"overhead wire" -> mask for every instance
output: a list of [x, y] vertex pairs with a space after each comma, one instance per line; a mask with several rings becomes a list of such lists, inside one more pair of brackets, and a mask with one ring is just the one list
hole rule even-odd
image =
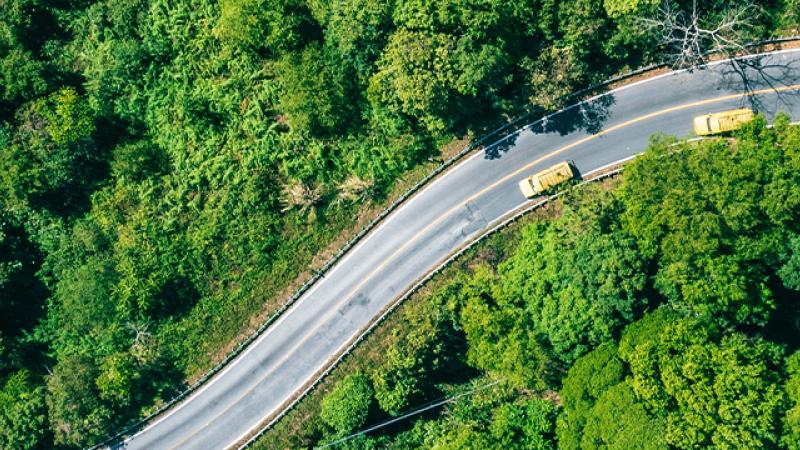
[[337, 440], [314, 448], [321, 449], [330, 448], [360, 436], [385, 427], [438, 407], [479, 391], [487, 389], [505, 381], [505, 379], [502, 379], [490, 382], [458, 394], [438, 399], [423, 405], [411, 411], [368, 427]]

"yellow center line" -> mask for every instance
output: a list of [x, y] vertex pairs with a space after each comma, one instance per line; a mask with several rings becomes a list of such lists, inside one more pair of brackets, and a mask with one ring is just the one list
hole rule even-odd
[[[378, 273], [394, 260], [404, 251], [432, 228], [439, 224], [469, 202], [492, 190], [502, 184], [537, 165], [545, 160], [588, 142], [618, 130], [656, 117], [691, 108], [735, 99], [765, 94], [790, 91], [800, 89], [800, 83], [795, 85], [757, 90], [747, 93], [732, 94], [689, 103], [657, 111], [629, 120], [573, 142], [538, 158], [530, 162], [482, 189], [468, 198], [445, 212], [414, 235], [363, 278], [361, 282], [339, 301], [334, 307], [329, 309], [317, 325], [302, 339], [288, 351], [283, 359], [285, 361], [315, 334], [323, 324], [327, 323], [332, 316]], [[270, 375], [281, 366], [276, 364], [239, 398], [214, 417], [212, 422], [223, 415], [251, 393]], [[170, 449], [174, 450], [202, 431], [203, 427], [194, 432]]]

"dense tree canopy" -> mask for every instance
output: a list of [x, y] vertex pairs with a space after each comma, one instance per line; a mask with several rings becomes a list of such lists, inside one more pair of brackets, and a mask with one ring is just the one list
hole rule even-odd
[[[445, 334], [462, 333], [462, 344], [420, 346], [387, 342], [389, 357], [374, 373], [403, 373], [404, 387], [438, 380], [440, 389], [420, 389], [403, 405], [407, 410], [451, 389], [449, 382], [468, 392], [435, 417], [419, 418], [406, 430], [382, 430], [360, 443], [369, 446], [407, 448], [550, 448], [576, 449], [759, 448], [798, 448], [800, 390], [797, 345], [800, 328], [794, 307], [798, 299], [798, 251], [797, 152], [800, 147], [800, 130], [781, 114], [769, 128], [762, 116], [728, 138], [686, 143], [658, 135], [643, 156], [626, 166], [622, 179], [612, 186], [589, 186], [567, 193], [555, 217], [535, 220], [518, 230], [510, 248], [498, 237], [502, 257], [480, 256], [414, 308], [449, 325]], [[417, 339], [423, 333], [438, 343], [429, 321], [406, 321], [394, 332]], [[437, 359], [415, 366], [416, 378], [408, 370], [398, 370], [396, 354], [412, 349], [419, 355], [403, 359], [421, 362], [420, 355]], [[466, 383], [446, 369], [465, 361], [481, 374]], [[379, 398], [376, 420], [397, 412]], [[499, 384], [484, 393], [486, 377]]]
[[774, 307], [773, 278], [798, 222], [798, 160], [795, 131], [787, 131], [788, 118], [783, 116], [775, 120], [779, 133], [766, 132], [762, 117], [741, 132], [742, 138], [734, 150], [722, 140], [707, 142], [697, 148], [684, 144], [671, 148], [672, 139], [656, 138], [649, 154], [632, 165], [626, 176], [629, 181], [623, 190], [623, 200], [627, 206], [623, 219], [625, 229], [636, 238], [643, 253], [650, 258], [657, 257], [660, 265], [655, 278], [656, 287], [675, 305], [703, 315], [712, 315], [727, 323], [762, 323]]
[[[0, 388], [0, 447], [16, 448], [87, 447], [150, 411], [215, 362], [260, 315], [274, 312], [289, 287], [342, 232], [353, 228], [364, 205], [386, 201], [397, 179], [420, 164], [437, 159], [439, 147], [453, 139], [478, 135], [516, 115], [546, 112], [562, 106], [569, 92], [661, 56], [653, 37], [635, 26], [633, 15], [649, 13], [654, 1], [448, 0], [92, 0], [78, 1], [4, 0], [0, 6]], [[393, 415], [448, 390], [447, 377], [485, 371], [524, 393], [509, 406], [483, 404], [481, 420], [443, 427], [423, 445], [456, 445], [464, 439], [499, 446], [550, 447], [557, 408], [533, 394], [556, 389], [568, 366], [604, 342], [618, 338], [623, 327], [659, 303], [704, 316], [723, 327], [761, 327], [794, 298], [798, 283], [798, 136], [781, 118], [773, 131], [758, 122], [743, 132], [735, 152], [721, 141], [689, 149], [668, 164], [657, 164], [668, 141], [663, 140], [632, 168], [621, 194], [592, 193], [572, 201], [562, 219], [523, 230], [521, 250], [500, 266], [486, 265], [441, 294], [431, 313], [394, 337], [384, 366], [365, 369], [378, 415]], [[797, 25], [797, 2], [767, 2], [752, 31], [758, 37]], [[707, 353], [736, 352], [743, 344], [726, 335], [709, 338]], [[771, 347], [752, 344], [760, 353], [741, 365], [749, 368], [781, 358]], [[617, 409], [630, 404], [630, 392], [620, 388], [601, 403]], [[701, 2], [704, 14], [724, 14], [729, 2]], [[584, 415], [596, 430], [604, 427], [602, 411]], [[332, 419], [321, 432], [358, 426]], [[668, 185], [693, 194], [688, 202]], [[352, 445], [372, 445], [368, 436]]]
[[645, 286], [644, 263], [633, 240], [620, 231], [616, 219], [619, 212], [619, 201], [607, 194], [600, 194], [590, 191], [585, 198], [574, 202], [564, 213], [560, 220], [548, 223], [546, 227], [528, 229], [523, 233], [520, 249], [500, 269], [503, 280], [501, 297], [508, 298], [510, 302], [521, 302], [531, 322], [529, 327], [546, 337], [555, 352], [568, 364], [591, 348], [611, 338], [621, 325], [632, 320], [634, 313], [643, 303], [642, 292]]
[[373, 392], [369, 378], [359, 372], [349, 376], [338, 383], [336, 387], [325, 399], [321, 407], [321, 418], [338, 433], [346, 434], [353, 431], [364, 425], [368, 417], [373, 396]]

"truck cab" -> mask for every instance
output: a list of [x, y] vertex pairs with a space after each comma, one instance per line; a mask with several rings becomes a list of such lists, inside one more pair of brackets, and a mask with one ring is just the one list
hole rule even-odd
[[577, 172], [572, 163], [568, 161], [564, 161], [549, 168], [539, 172], [522, 180], [519, 184], [520, 189], [527, 198], [532, 198], [562, 183], [572, 179], [576, 176]]

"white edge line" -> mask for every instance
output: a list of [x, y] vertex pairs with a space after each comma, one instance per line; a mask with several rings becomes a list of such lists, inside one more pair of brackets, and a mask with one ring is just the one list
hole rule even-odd
[[[426, 274], [421, 277], [408, 289], [395, 299], [393, 303], [387, 306], [385, 311], [370, 324], [350, 336], [348, 340], [337, 349], [334, 355], [340, 355], [335, 358], [330, 357], [314, 372], [319, 374], [332, 359], [335, 366], [346, 356], [349, 349], [358, 345], [363, 335], [367, 334], [389, 314], [409, 292], [426, 284], [434, 273], [455, 260], [462, 254], [462, 250], [471, 248], [476, 239], [480, 239], [484, 235], [495, 231], [498, 227], [502, 228], [512, 223], [510, 214], [519, 208], [533, 209], [543, 205], [557, 198], [557, 196], [551, 196], [537, 202], [527, 201], [507, 211], [502, 215], [487, 224], [487, 228], [482, 232], [475, 235], [458, 249], [443, 259], [441, 264], [433, 268]], [[640, 152], [633, 155], [614, 161], [582, 174], [587, 177], [614, 166], [628, 162], [644, 154], [644, 152]], [[320, 379], [326, 376], [330, 372], [326, 372], [315, 380], [291, 403], [284, 410], [288, 409], [298, 402], [314, 388]], [[233, 445], [242, 441], [256, 429], [259, 428], [260, 423], [233, 441]], [[687, 138], [684, 142], [694, 142], [710, 138], [704, 137]], [[279, 412], [278, 416], [264, 428], [268, 428], [284, 415]], [[283, 399], [282, 406], [294, 395], [296, 392]], [[800, 125], [800, 121], [790, 123], [790, 125]], [[584, 180], [584, 183], [594, 182], [594, 179]], [[248, 441], [241, 448], [245, 447], [252, 442]]]
[[[320, 279], [296, 301], [273, 323], [241, 353], [208, 380], [199, 388], [168, 410], [157, 419], [122, 441], [125, 443], [154, 427], [180, 410], [192, 399], [204, 392], [226, 373], [236, 365], [264, 339], [287, 317], [322, 284], [321, 280], [335, 273], [354, 253], [393, 219], [405, 208], [410, 204], [413, 197], [420, 196], [463, 165], [480, 155], [478, 151], [448, 169], [426, 186], [402, 203], [400, 207], [391, 212], [377, 227], [369, 231], [366, 236], [362, 239]], [[533, 125], [581, 105], [605, 96], [670, 76], [686, 73], [689, 69], [678, 69], [624, 85], [577, 102], [518, 128], [517, 130], [483, 147], [488, 148], [493, 147], [512, 136], [518, 135], [523, 131], [530, 129]], [[800, 52], [800, 49], [785, 49], [776, 51], [744, 56], [737, 59], [750, 59], [761, 56]], [[731, 60], [730, 59], [709, 62], [705, 67], [717, 66]], [[593, 173], [589, 171], [586, 175]]]

